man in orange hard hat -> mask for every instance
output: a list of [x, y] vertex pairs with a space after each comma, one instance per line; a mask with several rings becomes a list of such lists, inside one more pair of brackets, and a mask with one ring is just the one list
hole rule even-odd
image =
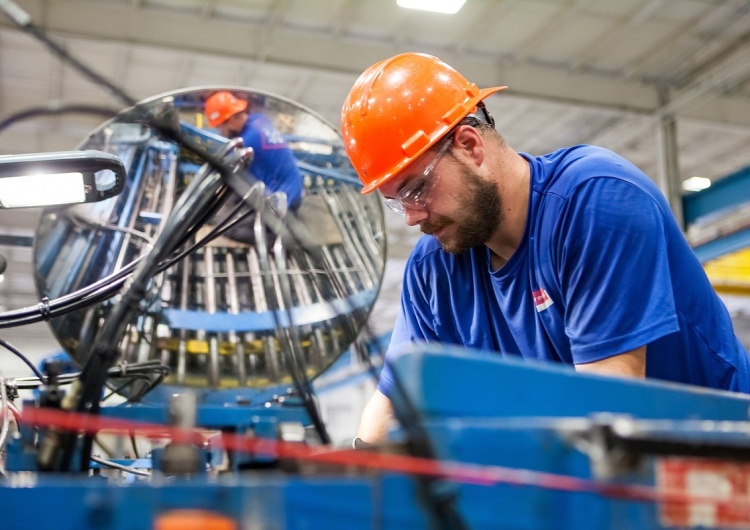
[[303, 179], [294, 156], [287, 144], [282, 133], [278, 131], [269, 118], [255, 102], [238, 98], [228, 91], [219, 91], [210, 96], [206, 101], [204, 110], [209, 126], [213, 127], [223, 136], [228, 138], [241, 137], [245, 147], [251, 147], [255, 153], [249, 169], [253, 176], [265, 183], [267, 192], [285, 192], [288, 209], [297, 210], [303, 195]]
[[750, 392], [750, 357], [734, 333], [730, 316], [713, 289], [661, 193], [648, 176], [617, 154], [597, 146], [579, 145], [538, 157], [512, 150], [497, 131], [483, 100], [506, 87], [481, 89], [436, 57], [408, 52], [376, 63], [357, 79], [344, 104], [340, 121], [345, 147], [367, 193], [379, 190], [388, 206], [424, 232], [408, 260], [404, 276], [401, 307], [377, 390], [363, 413], [358, 437], [369, 443], [384, 441], [393, 413], [394, 375], [390, 364], [403, 345], [414, 341], [442, 342], [531, 359], [573, 364], [578, 371], [633, 378], [647, 377], [733, 391]]

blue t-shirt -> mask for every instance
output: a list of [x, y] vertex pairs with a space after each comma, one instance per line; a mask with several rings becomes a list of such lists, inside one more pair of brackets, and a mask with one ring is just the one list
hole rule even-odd
[[249, 115], [241, 134], [242, 139], [245, 147], [251, 147], [254, 151], [253, 161], [249, 169], [254, 176], [265, 184], [268, 193], [280, 191], [286, 193], [288, 206], [292, 210], [297, 208], [302, 198], [303, 184], [303, 179], [294, 156], [287, 144], [282, 133], [277, 130], [269, 118], [263, 112], [254, 112]]
[[436, 341], [526, 358], [573, 364], [593, 362], [647, 345], [646, 373], [648, 377], [726, 390], [750, 392], [750, 362], [746, 351], [735, 335], [728, 311], [713, 289], [701, 265], [688, 244], [660, 190], [639, 168], [608, 150], [592, 146], [576, 146], [538, 157], [521, 154], [531, 166], [531, 189], [525, 233], [521, 244], [504, 267], [492, 272], [489, 249], [483, 245], [456, 256], [445, 252], [433, 236], [422, 236], [408, 260], [403, 283], [401, 306], [378, 388], [388, 397], [394, 385], [390, 363], [405, 343], [412, 341]]

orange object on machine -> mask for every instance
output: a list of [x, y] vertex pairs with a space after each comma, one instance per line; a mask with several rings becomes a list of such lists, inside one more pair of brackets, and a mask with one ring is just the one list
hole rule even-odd
[[490, 95], [507, 87], [480, 89], [453, 68], [434, 56], [418, 53], [404, 53], [376, 63], [363, 72], [354, 84], [343, 106], [341, 117], [341, 129], [347, 153], [364, 186], [362, 193], [370, 193], [397, 174], [426, 151], [462, 119], [475, 110], [478, 103]]
[[189, 509], [180, 509], [162, 513], [154, 522], [153, 530], [238, 530], [237, 524], [233, 519], [218, 513], [205, 510]]

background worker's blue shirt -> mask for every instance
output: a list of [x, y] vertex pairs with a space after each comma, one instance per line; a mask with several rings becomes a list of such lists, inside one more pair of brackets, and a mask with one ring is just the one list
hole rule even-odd
[[296, 209], [302, 197], [303, 187], [303, 179], [294, 156], [287, 144], [281, 132], [276, 129], [270, 119], [263, 112], [253, 112], [249, 117], [242, 131], [241, 136], [245, 147], [251, 147], [254, 151], [254, 158], [249, 169], [251, 174], [264, 183], [269, 194], [278, 191], [286, 192], [288, 203], [290, 209]]
[[489, 249], [482, 245], [457, 256], [444, 252], [435, 238], [423, 236], [407, 262], [399, 314], [378, 389], [388, 396], [394, 387], [390, 362], [406, 341], [436, 341], [534, 359], [574, 364], [596, 361], [647, 345], [647, 377], [750, 393], [750, 365], [747, 352], [735, 336], [729, 314], [711, 286], [702, 267], [686, 241], [663, 195], [649, 178], [631, 163], [606, 149], [590, 146], [577, 146], [538, 157], [522, 154], [531, 165], [531, 189], [526, 229], [521, 245], [501, 270], [491, 271]]

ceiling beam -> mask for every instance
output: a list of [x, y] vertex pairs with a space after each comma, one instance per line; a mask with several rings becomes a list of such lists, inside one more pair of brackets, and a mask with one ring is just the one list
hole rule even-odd
[[[188, 13], [170, 12], [124, 5], [80, 0], [61, 3], [38, 0], [26, 0], [23, 5], [36, 21], [44, 12], [44, 29], [58, 35], [120, 43], [124, 45], [142, 45], [201, 54], [210, 54], [252, 61], [260, 56], [267, 62], [297, 67], [314, 68], [356, 76], [370, 64], [394, 52], [392, 42], [347, 36], [339, 39], [333, 38], [330, 33], [290, 28], [279, 22], [278, 17], [288, 6], [285, 2], [274, 4], [274, 47], [267, 48], [248, 35], [263, 31], [262, 24], [247, 21], [221, 20]], [[620, 76], [599, 74], [588, 71], [569, 72], [567, 65], [543, 65], [526, 63], [514, 66], [499, 64], [496, 58], [469, 52], [454, 54], [447, 50], [424, 50], [439, 54], [480, 86], [506, 84], [510, 86], [509, 92], [523, 97], [569, 104], [589, 105], [642, 114], [658, 113], [659, 105], [656, 87], [637, 80], [623, 80]], [[747, 98], [724, 95], [710, 96], [677, 109], [676, 116], [746, 126], [750, 127], [750, 102]], [[11, 20], [0, 16], [0, 27], [11, 27]], [[681, 91], [673, 91], [671, 100], [679, 100]]]

